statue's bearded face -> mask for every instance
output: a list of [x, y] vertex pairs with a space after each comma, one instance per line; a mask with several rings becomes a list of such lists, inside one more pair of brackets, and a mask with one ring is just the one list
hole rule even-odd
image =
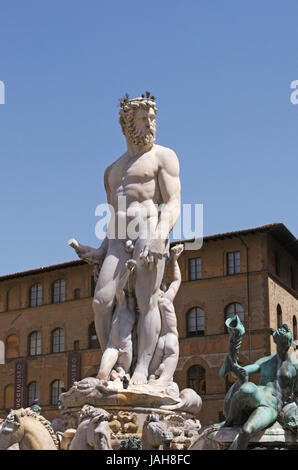
[[137, 109], [132, 109], [122, 117], [125, 118], [120, 122], [122, 126], [123, 131], [126, 136], [131, 142], [139, 147], [146, 147], [154, 144], [155, 140], [156, 132], [156, 111], [150, 106], [138, 106]]
[[135, 113], [133, 122], [134, 124], [133, 128], [130, 133], [129, 138], [137, 145], [141, 145], [146, 146], [155, 142], [156, 130], [156, 125], [155, 114], [154, 110], [150, 107], [149, 109], [145, 109], [139, 108]]

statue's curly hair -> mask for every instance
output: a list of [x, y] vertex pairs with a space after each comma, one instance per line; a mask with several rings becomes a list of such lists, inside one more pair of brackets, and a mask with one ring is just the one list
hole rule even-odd
[[142, 97], [130, 100], [120, 100], [119, 122], [121, 126], [123, 134], [125, 134], [125, 129], [133, 133], [135, 131], [134, 124], [133, 119], [134, 121], [134, 116], [137, 110], [141, 108], [149, 110], [151, 107], [156, 115], [157, 113], [157, 108], [152, 96], [148, 98]]

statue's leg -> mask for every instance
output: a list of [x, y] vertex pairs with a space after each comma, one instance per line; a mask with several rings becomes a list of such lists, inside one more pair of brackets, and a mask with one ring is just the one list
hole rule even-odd
[[100, 367], [97, 377], [102, 380], [108, 380], [111, 372], [116, 363], [118, 359], [119, 353], [118, 349], [115, 347], [110, 347], [108, 346], [104, 352], [101, 360]]
[[132, 343], [130, 339], [124, 350], [123, 349], [119, 355], [119, 357], [115, 368], [120, 367], [122, 371], [123, 369], [124, 374], [130, 373], [129, 372], [132, 361]]
[[159, 378], [156, 382], [159, 384], [163, 384], [168, 385], [171, 379], [172, 379], [178, 363], [179, 350], [179, 346], [177, 336], [172, 333], [167, 333], [165, 340], [165, 345], [164, 356], [162, 361], [163, 367]]
[[249, 441], [253, 434], [266, 428], [275, 422], [277, 418], [278, 412], [273, 408], [264, 406], [260, 406], [252, 412], [249, 418], [243, 426], [242, 430], [237, 439], [236, 443], [236, 450], [245, 450], [249, 443]]
[[154, 353], [160, 333], [161, 325], [161, 320], [158, 302], [159, 290], [164, 271], [165, 263], [165, 259], [158, 260], [157, 264], [152, 266], [151, 269], [147, 266], [142, 264], [139, 256], [143, 247], [141, 242], [145, 240], [141, 240], [140, 243], [136, 244], [134, 256], [137, 262], [136, 269], [136, 283], [135, 290], [139, 312], [140, 312], [137, 330], [138, 334], [138, 355], [136, 367], [131, 380], [132, 384], [140, 384], [147, 383], [148, 375], [148, 369]]
[[94, 295], [93, 306], [96, 332], [103, 352], [106, 349], [111, 329], [112, 318], [112, 314], [115, 302], [115, 298], [118, 287], [125, 263], [129, 259], [129, 255], [125, 252], [124, 242], [117, 240], [109, 240], [108, 251], [99, 274]]
[[165, 336], [160, 336], [156, 347], [152, 361], [150, 362], [149, 371], [149, 376], [151, 375], [155, 375], [155, 374], [159, 367], [161, 363], [164, 353], [165, 340]]
[[226, 416], [226, 426], [237, 425], [243, 425], [245, 421], [240, 421], [244, 411], [245, 412], [249, 411], [253, 412], [257, 407], [261, 405], [262, 396], [260, 393], [260, 388], [255, 384], [251, 382], [246, 382], [241, 385], [239, 380], [232, 387], [232, 392], [230, 396], [229, 408], [228, 413]]

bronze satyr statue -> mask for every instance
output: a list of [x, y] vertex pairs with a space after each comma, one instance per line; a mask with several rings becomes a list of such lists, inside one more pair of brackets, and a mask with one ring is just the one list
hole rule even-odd
[[[243, 367], [237, 363], [238, 353], [245, 330], [237, 315], [225, 321], [230, 335], [230, 350], [224, 361], [220, 373], [221, 377], [225, 377], [230, 372], [238, 379], [230, 388], [225, 397], [224, 410], [225, 422], [215, 425], [215, 427], [231, 427], [242, 426], [238, 437], [231, 446], [229, 450], [242, 450], [247, 448], [250, 439], [253, 434], [267, 428], [277, 420], [284, 428], [296, 433], [298, 429], [298, 362], [293, 359], [288, 352], [292, 342], [292, 334], [286, 323], [272, 333], [277, 349], [276, 354], [259, 359], [253, 364]], [[260, 373], [261, 377], [260, 386], [248, 381], [248, 377], [255, 373]]]

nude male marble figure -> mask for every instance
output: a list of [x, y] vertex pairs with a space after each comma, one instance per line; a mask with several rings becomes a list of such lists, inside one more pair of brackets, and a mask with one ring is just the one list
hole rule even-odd
[[[127, 151], [105, 170], [104, 180], [108, 203], [113, 207], [115, 214], [115, 238], [110, 238], [109, 233], [98, 249], [80, 245], [75, 248], [81, 258], [101, 266], [95, 290], [93, 304], [96, 331], [102, 350], [106, 349], [112, 325], [112, 318], [116, 297], [121, 282], [122, 268], [131, 257], [136, 261], [135, 274], [135, 291], [139, 313], [137, 329], [138, 342], [136, 366], [130, 384], [144, 384], [148, 382], [148, 369], [156, 347], [161, 328], [161, 320], [158, 302], [160, 287], [164, 272], [168, 236], [180, 214], [180, 194], [179, 163], [174, 150], [155, 144], [157, 110], [154, 98], [147, 92], [145, 96], [129, 100], [127, 96], [120, 104], [120, 124], [126, 140]], [[133, 240], [134, 245], [133, 256], [128, 251], [128, 244]], [[138, 228], [138, 234], [134, 237], [129, 228], [133, 226]], [[123, 226], [127, 231], [123, 237]], [[125, 198], [125, 207], [121, 201]], [[99, 372], [98, 379], [103, 378]], [[158, 209], [163, 203], [163, 209]]]

